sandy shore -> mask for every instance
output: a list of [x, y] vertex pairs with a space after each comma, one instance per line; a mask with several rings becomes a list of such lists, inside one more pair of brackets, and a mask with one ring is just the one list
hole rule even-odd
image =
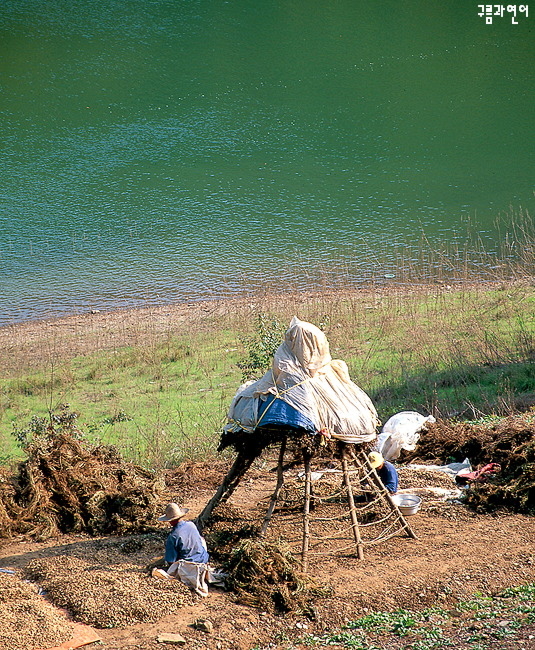
[[0, 327], [0, 361], [5, 368], [13, 367], [23, 359], [30, 363], [40, 361], [44, 358], [59, 353], [64, 357], [70, 357], [101, 350], [107, 350], [122, 346], [134, 345], [146, 340], [148, 336], [155, 337], [178, 330], [186, 330], [192, 326], [199, 328], [204, 326], [207, 321], [228, 312], [231, 307], [229, 301], [214, 301], [180, 304], [106, 312], [95, 311], [51, 320], [33, 321]]
[[360, 304], [376, 304], [378, 300], [417, 294], [436, 294], [455, 291], [486, 291], [504, 285], [496, 282], [463, 282], [453, 286], [445, 283], [439, 284], [372, 286], [333, 291], [270, 294], [266, 293], [218, 300], [170, 304], [114, 311], [103, 311], [93, 310], [86, 313], [46, 320], [30, 321], [0, 327], [0, 362], [5, 369], [41, 362], [45, 359], [54, 356], [70, 357], [99, 350], [108, 350], [123, 346], [134, 345], [163, 336], [220, 326], [229, 318], [236, 325], [244, 318], [249, 318], [261, 312], [278, 312], [296, 313], [313, 304], [322, 308], [328, 313], [330, 306], [338, 302], [347, 300]]

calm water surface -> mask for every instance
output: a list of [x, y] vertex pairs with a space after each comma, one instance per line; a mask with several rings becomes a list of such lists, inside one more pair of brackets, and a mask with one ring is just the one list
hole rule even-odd
[[273, 283], [277, 288], [312, 283], [318, 268], [342, 269], [357, 284], [371, 272], [395, 276], [395, 249], [425, 233], [430, 242], [463, 242], [468, 220], [491, 249], [498, 244], [493, 225], [499, 215], [522, 207], [533, 211], [534, 17], [503, 15], [487, 25], [475, 2], [426, 0], [341, 0], [329, 3], [312, 0], [145, 0], [3, 0], [0, 6], [0, 163], [0, 324], [85, 311], [219, 297]]

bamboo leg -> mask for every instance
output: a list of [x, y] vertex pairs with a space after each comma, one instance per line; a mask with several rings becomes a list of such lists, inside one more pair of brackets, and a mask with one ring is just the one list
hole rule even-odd
[[308, 567], [308, 554], [310, 538], [310, 508], [311, 486], [311, 476], [310, 461], [311, 455], [307, 452], [303, 453], [305, 472], [305, 494], [304, 507], [303, 530], [302, 553], [302, 569], [304, 573], [307, 573]]
[[347, 459], [343, 456], [342, 461], [343, 474], [345, 485], [347, 489], [353, 533], [357, 547], [358, 559], [363, 560], [364, 558], [363, 545], [357, 518], [353, 493], [348, 468]]
[[284, 481], [284, 474], [283, 465], [287, 439], [283, 438], [281, 444], [277, 468], [277, 481], [274, 493], [273, 494], [259, 534], [264, 536], [270, 521]]
[[232, 466], [214, 495], [206, 505], [195, 521], [197, 527], [201, 532], [215, 507], [221, 502], [227, 500], [237, 487], [241, 479], [256, 458], [254, 454], [247, 455], [243, 452], [239, 452]]
[[383, 484], [375, 469], [371, 467], [367, 456], [363, 451], [361, 454], [365, 466], [371, 470], [371, 478], [379, 489], [393, 510], [396, 510], [402, 523], [402, 528], [407, 531], [408, 536], [414, 539], [418, 539], [416, 535], [397, 506], [392, 499], [390, 494]]

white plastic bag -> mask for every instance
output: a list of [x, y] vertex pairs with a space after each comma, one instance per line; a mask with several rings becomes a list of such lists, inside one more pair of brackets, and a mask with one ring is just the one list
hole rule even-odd
[[394, 460], [399, 458], [402, 449], [411, 451], [415, 449], [420, 436], [420, 432], [426, 423], [431, 423], [436, 421], [432, 415], [426, 417], [414, 411], [404, 411], [394, 415], [387, 421], [383, 427], [382, 432], [378, 437], [377, 447], [379, 451], [386, 460]]

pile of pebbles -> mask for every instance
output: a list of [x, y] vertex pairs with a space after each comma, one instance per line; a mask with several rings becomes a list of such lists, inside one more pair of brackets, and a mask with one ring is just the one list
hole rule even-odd
[[166, 615], [174, 613], [184, 606], [194, 602], [194, 597], [189, 589], [178, 580], [163, 581], [155, 579], [141, 571], [138, 566], [129, 564], [111, 565], [96, 564], [80, 558], [65, 556], [58, 556], [30, 561], [23, 573], [27, 579], [38, 582], [54, 605], [68, 610], [74, 620], [98, 628], [123, 628], [142, 622], [154, 622]]
[[41, 596], [35, 586], [22, 580], [18, 576], [0, 572], [0, 647], [4, 650], [34, 650], [34, 648], [41, 648], [57, 646], [73, 637], [73, 625], [55, 608]]
[[415, 469], [402, 466], [398, 467], [399, 483], [399, 488], [403, 489], [435, 487], [449, 489], [454, 489], [456, 486], [454, 479], [445, 472], [437, 470]]

